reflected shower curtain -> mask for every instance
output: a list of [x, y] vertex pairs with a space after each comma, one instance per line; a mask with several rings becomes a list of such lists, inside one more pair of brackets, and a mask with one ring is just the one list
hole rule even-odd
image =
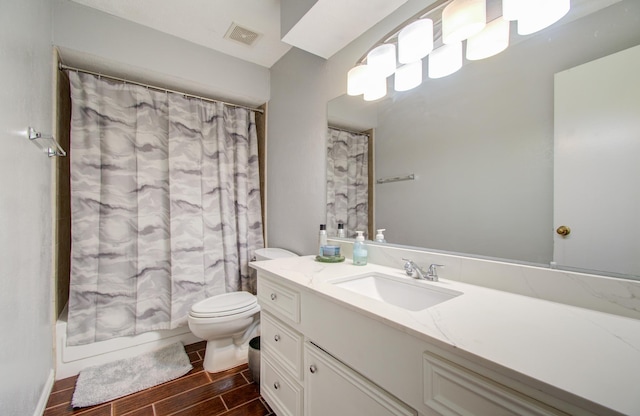
[[247, 265], [255, 249], [263, 247], [255, 115], [253, 111], [187, 97], [69, 71], [72, 98], [71, 161], [72, 262], [69, 304], [68, 345], [77, 345], [159, 329], [170, 329], [186, 324], [186, 317], [192, 304], [212, 295], [240, 290], [255, 292], [256, 283]]
[[343, 223], [346, 230], [346, 236], [352, 238], [356, 236], [355, 231], [364, 231], [366, 236], [368, 225], [368, 146], [369, 135], [349, 132], [329, 127], [327, 143], [327, 227], [329, 235], [335, 236], [338, 228], [338, 223]]

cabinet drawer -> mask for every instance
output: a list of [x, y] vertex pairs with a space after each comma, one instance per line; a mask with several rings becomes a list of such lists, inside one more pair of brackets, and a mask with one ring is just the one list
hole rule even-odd
[[506, 415], [520, 416], [541, 415], [565, 415], [563, 413], [525, 396], [509, 388], [479, 374], [470, 371], [454, 363], [426, 352], [423, 356], [424, 390], [424, 403], [430, 408], [445, 416], [454, 415], [493, 415], [497, 416]]
[[302, 381], [302, 363], [303, 337], [299, 334], [266, 312], [261, 314], [261, 337], [262, 349], [275, 359], [277, 363], [293, 377]]
[[295, 381], [288, 376], [276, 369], [277, 368], [271, 361], [268, 354], [263, 354], [261, 360], [261, 371], [260, 386], [261, 394], [274, 411], [279, 416], [298, 416], [303, 415], [303, 391], [301, 386]]
[[266, 310], [275, 314], [285, 320], [289, 320], [296, 324], [300, 322], [300, 294], [296, 291], [284, 286], [266, 279], [258, 277], [258, 299], [262, 307]]

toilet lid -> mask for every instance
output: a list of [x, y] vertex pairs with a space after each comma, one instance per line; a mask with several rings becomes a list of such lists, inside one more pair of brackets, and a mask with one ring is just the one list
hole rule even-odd
[[190, 314], [195, 317], [216, 317], [227, 316], [241, 313], [254, 308], [257, 304], [257, 298], [249, 292], [240, 291], [222, 294], [210, 297], [194, 304], [191, 308]]

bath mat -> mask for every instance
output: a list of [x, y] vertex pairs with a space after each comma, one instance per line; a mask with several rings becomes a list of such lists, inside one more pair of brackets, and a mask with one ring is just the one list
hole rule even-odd
[[86, 407], [102, 403], [152, 387], [179, 377], [189, 372], [192, 366], [182, 344], [179, 342], [163, 348], [137, 356], [108, 363], [103, 365], [86, 368], [79, 373], [71, 403], [73, 407]]

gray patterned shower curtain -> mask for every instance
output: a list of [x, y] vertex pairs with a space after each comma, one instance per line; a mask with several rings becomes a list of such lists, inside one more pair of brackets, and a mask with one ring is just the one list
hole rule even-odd
[[77, 72], [69, 71], [72, 104], [71, 151], [72, 264], [69, 302], [68, 345], [76, 345], [161, 329], [171, 329], [185, 324], [191, 304], [213, 295], [238, 290], [255, 292], [255, 274], [251, 274], [248, 265], [255, 249], [263, 247], [255, 112], [246, 109], [189, 98], [179, 94], [158, 91]]
[[368, 148], [369, 135], [360, 133], [354, 133], [329, 127], [328, 131], [327, 144], [327, 230], [330, 235], [335, 236], [338, 228], [338, 223], [343, 223], [346, 230], [346, 236], [352, 238], [356, 236], [355, 231], [365, 231], [365, 236], [368, 229]]

